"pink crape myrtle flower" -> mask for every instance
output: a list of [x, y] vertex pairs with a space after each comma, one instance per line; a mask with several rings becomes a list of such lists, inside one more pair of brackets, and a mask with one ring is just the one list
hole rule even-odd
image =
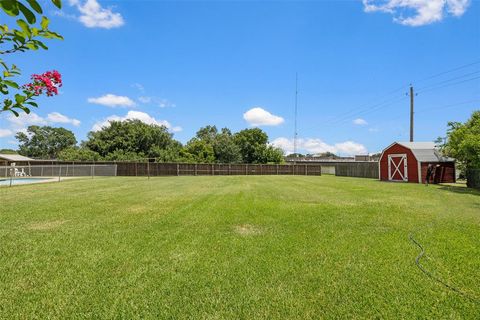
[[58, 71], [54, 70], [52, 71], [48, 71], [42, 74], [34, 74], [30, 77], [34, 82], [23, 85], [24, 89], [33, 93], [33, 95], [38, 96], [42, 95], [44, 92], [48, 96], [58, 95], [58, 88], [62, 86], [62, 82], [61, 75]]

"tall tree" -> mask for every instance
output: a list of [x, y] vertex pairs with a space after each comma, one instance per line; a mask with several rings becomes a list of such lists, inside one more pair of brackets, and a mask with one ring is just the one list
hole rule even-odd
[[100, 155], [97, 153], [93, 151], [83, 147], [77, 148], [79, 147], [71, 147], [63, 150], [59, 152], [58, 157], [59, 160], [68, 161], [96, 161], [101, 160]]
[[443, 148], [444, 153], [455, 158], [462, 163], [468, 168], [480, 168], [480, 110], [474, 111], [470, 119], [465, 123], [455, 122], [451, 122], [448, 124], [449, 128], [447, 135], [447, 141]]
[[65, 149], [74, 147], [76, 145], [77, 141], [73, 132], [64, 128], [58, 128], [47, 126], [29, 126], [26, 133], [20, 132], [16, 133], [16, 138], [19, 142], [19, 153], [25, 156], [37, 158], [52, 159], [57, 158], [60, 152]]
[[[9, 16], [16, 18], [19, 17], [16, 21], [16, 28], [11, 28], [6, 24], [0, 25], [0, 64], [3, 68], [3, 72], [0, 77], [0, 94], [4, 96], [0, 108], [0, 113], [8, 111], [18, 116], [20, 110], [30, 114], [30, 108], [39, 106], [34, 101], [37, 96], [44, 94], [51, 96], [58, 93], [58, 87], [62, 85], [61, 77], [59, 73], [55, 71], [47, 72], [32, 76], [32, 83], [21, 86], [14, 79], [20, 75], [20, 69], [14, 64], [8, 65], [4, 60], [5, 56], [25, 51], [42, 49], [46, 50], [49, 48], [40, 39], [63, 39], [61, 35], [49, 30], [49, 21], [46, 16], [42, 16], [39, 24], [37, 26], [38, 16], [43, 14], [43, 10], [37, 0], [0, 0], [0, 9]], [[61, 0], [51, 0], [57, 8], [61, 8]]]
[[202, 140], [211, 145], [213, 145], [213, 144], [216, 139], [218, 135], [218, 131], [216, 127], [217, 126], [208, 125], [206, 126], [201, 128], [197, 131], [196, 136], [197, 139]]
[[235, 144], [239, 147], [243, 162], [246, 163], [262, 163], [264, 156], [264, 152], [267, 146], [268, 140], [268, 135], [262, 130], [258, 128], [254, 128], [250, 129], [245, 129], [235, 134], [234, 137]]
[[228, 128], [222, 128], [221, 133], [217, 134], [213, 146], [215, 157], [217, 163], [242, 163], [242, 157], [241, 153], [240, 148], [235, 142], [233, 136], [231, 132]]
[[203, 140], [197, 138], [193, 138], [187, 143], [181, 153], [181, 161], [195, 163], [214, 163], [215, 159], [214, 151], [212, 145]]
[[114, 160], [120, 160], [146, 158], [154, 158], [159, 156], [162, 152], [171, 148], [178, 148], [178, 142], [174, 141], [172, 135], [165, 126], [161, 126], [153, 124], [147, 124], [139, 120], [126, 120], [124, 121], [111, 121], [109, 125], [96, 132], [93, 131], [88, 134], [88, 140], [84, 142], [84, 146], [97, 153], [103, 158]]

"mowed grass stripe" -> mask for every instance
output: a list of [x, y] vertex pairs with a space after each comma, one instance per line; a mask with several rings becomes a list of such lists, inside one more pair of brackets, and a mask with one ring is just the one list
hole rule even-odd
[[480, 265], [480, 194], [457, 187], [381, 183], [373, 180], [334, 177], [262, 176], [232, 177], [114, 178], [69, 180], [61, 183], [13, 187], [0, 189], [0, 318], [186, 318], [204, 319], [226, 318], [263, 319], [354, 318], [474, 318], [478, 315], [478, 305], [446, 289], [423, 275], [413, 263], [419, 251], [407, 238], [412, 229], [427, 252], [424, 265], [446, 280], [477, 296]]

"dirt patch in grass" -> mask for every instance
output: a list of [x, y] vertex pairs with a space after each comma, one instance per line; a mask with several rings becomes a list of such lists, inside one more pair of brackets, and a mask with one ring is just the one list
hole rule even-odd
[[29, 230], [42, 231], [56, 229], [68, 221], [66, 220], [55, 220], [51, 221], [47, 221], [34, 223], [28, 225], [27, 227]]
[[236, 225], [234, 228], [234, 232], [239, 235], [244, 236], [250, 236], [263, 234], [265, 232], [260, 227], [248, 224], [243, 224], [241, 225]]

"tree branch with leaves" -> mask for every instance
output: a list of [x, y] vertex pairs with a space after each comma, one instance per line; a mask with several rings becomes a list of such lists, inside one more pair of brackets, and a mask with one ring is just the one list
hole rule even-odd
[[[8, 55], [33, 50], [35, 51], [40, 49], [49, 50], [42, 39], [56, 39], [63, 40], [63, 37], [57, 33], [49, 30], [49, 19], [43, 15], [43, 10], [37, 0], [27, 0], [23, 1], [15, 0], [0, 0], [0, 7], [7, 15], [15, 18], [20, 17], [16, 22], [16, 28], [11, 28], [6, 24], [0, 25], [0, 64], [4, 71], [0, 73], [0, 94], [4, 95], [0, 107], [0, 113], [5, 112], [12, 112], [15, 116], [19, 116], [19, 112], [22, 111], [28, 114], [32, 107], [38, 107], [35, 98], [44, 94], [50, 96], [58, 94], [58, 89], [62, 84], [61, 75], [56, 71], [49, 71], [42, 74], [36, 74], [32, 75], [32, 82], [24, 85], [19, 85], [15, 78], [21, 75], [20, 69], [14, 64], [9, 65], [4, 61], [4, 57]], [[60, 9], [62, 4], [61, 0], [52, 0], [53, 4]], [[41, 16], [39, 25], [37, 25], [38, 17], [36, 16]]]

